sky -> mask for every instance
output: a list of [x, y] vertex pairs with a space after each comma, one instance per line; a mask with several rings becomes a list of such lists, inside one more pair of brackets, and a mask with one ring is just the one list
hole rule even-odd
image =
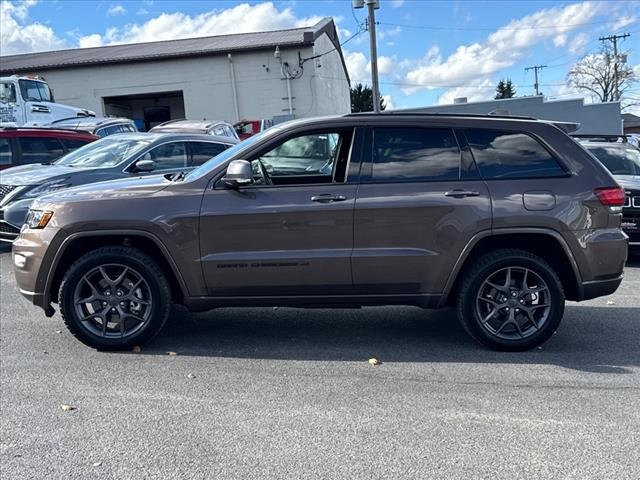
[[[492, 99], [499, 79], [512, 79], [518, 96], [534, 94], [534, 74], [524, 68], [535, 65], [547, 65], [539, 74], [540, 89], [549, 100], [586, 96], [566, 84], [567, 73], [582, 56], [598, 52], [602, 45], [597, 37], [630, 32], [630, 37], [619, 42], [620, 50], [628, 53], [627, 61], [640, 80], [640, 1], [596, 1], [574, 2], [542, 1], [464, 1], [380, 0], [381, 8], [376, 10], [380, 90], [390, 108], [403, 108], [452, 103], [455, 97], [467, 97], [469, 102]], [[352, 84], [359, 82], [370, 84], [369, 37], [363, 26], [367, 9], [352, 9], [350, 0], [245, 1], [199, 0], [113, 0], [1, 0], [0, 53], [5, 55], [52, 50], [268, 30], [312, 25], [325, 16], [334, 17]], [[640, 85], [640, 81], [630, 88], [623, 103], [640, 103]], [[640, 106], [627, 109], [640, 115]]]

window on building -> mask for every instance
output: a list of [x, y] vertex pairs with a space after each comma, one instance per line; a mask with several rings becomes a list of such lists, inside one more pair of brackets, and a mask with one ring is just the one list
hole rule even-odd
[[0, 138], [0, 165], [10, 165], [12, 162], [12, 148], [10, 139], [6, 138]]
[[566, 174], [547, 149], [532, 137], [524, 133], [479, 129], [466, 129], [465, 134], [483, 179], [558, 177]]
[[433, 181], [458, 180], [460, 176], [461, 155], [456, 139], [451, 129], [441, 128], [416, 128], [395, 127], [391, 128], [375, 128], [374, 134], [372, 181]]

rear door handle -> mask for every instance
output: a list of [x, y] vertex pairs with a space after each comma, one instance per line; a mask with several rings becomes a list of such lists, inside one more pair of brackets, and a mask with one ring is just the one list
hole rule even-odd
[[344, 201], [348, 198], [342, 195], [326, 194], [319, 194], [321, 195], [313, 196], [312, 195], [311, 200], [315, 202], [324, 203], [337, 202]]
[[445, 192], [445, 196], [449, 197], [458, 198], [471, 197], [475, 197], [480, 196], [480, 193], [476, 191], [468, 191], [460, 189], [453, 189], [455, 190]]

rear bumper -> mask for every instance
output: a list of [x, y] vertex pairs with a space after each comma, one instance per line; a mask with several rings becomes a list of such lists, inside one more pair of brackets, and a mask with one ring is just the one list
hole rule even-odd
[[582, 283], [582, 296], [581, 300], [587, 300], [612, 294], [617, 290], [623, 280], [623, 274], [618, 277], [611, 279], [586, 282]]

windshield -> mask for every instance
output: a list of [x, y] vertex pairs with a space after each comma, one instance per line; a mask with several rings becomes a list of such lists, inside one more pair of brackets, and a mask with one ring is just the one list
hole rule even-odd
[[41, 101], [54, 102], [53, 96], [47, 84], [43, 82], [32, 80], [21, 80], [19, 82], [20, 89], [22, 96], [25, 101]]
[[110, 138], [104, 138], [88, 144], [64, 156], [55, 162], [56, 165], [89, 168], [106, 168], [115, 166], [129, 159], [149, 145], [150, 141], [145, 139], [117, 139], [112, 137]]
[[233, 157], [239, 152], [252, 145], [262, 138], [265, 134], [261, 133], [262, 134], [255, 135], [233, 146], [214, 157], [193, 170], [185, 177], [185, 181], [191, 181], [202, 176]]
[[630, 147], [610, 146], [594, 146], [587, 149], [614, 175], [640, 175], [640, 150]]

